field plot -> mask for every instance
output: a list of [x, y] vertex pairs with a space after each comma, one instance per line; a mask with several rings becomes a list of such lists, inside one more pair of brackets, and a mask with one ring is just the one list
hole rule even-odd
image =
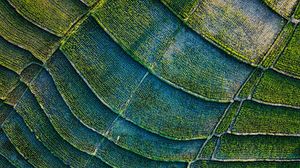
[[4, 67], [0, 66], [0, 99], [4, 100], [9, 92], [13, 90], [18, 84], [19, 80], [19, 76], [17, 74], [10, 70]]
[[[194, 32], [185, 26], [158, 2], [145, 0], [141, 2], [124, 1], [118, 3], [111, 1], [105, 3], [96, 9], [93, 15], [99, 23], [121, 46], [129, 54], [156, 75], [170, 83], [188, 92], [207, 99], [211, 100], [227, 102], [231, 99], [243, 82], [249, 75], [251, 68], [244, 65], [236, 60], [229, 57], [224, 53]], [[132, 13], [124, 12], [128, 10]], [[143, 13], [141, 15], [136, 13]], [[114, 22], [109, 21], [114, 20]]]
[[[10, 141], [4, 133], [2, 129], [0, 131], [0, 145], [1, 149], [0, 153], [2, 157], [3, 155], [10, 163], [16, 167], [22, 167], [29, 168], [33, 168], [33, 166], [28, 163], [16, 149], [11, 143]], [[3, 111], [0, 112], [3, 113]]]
[[267, 53], [266, 52], [265, 58], [262, 62], [262, 64], [261, 65], [266, 68], [267, 68], [273, 65], [277, 60], [277, 59], [281, 54], [284, 50], [287, 44], [289, 43], [290, 39], [292, 36], [295, 29], [295, 24], [288, 22], [282, 30]]
[[225, 115], [223, 119], [221, 119], [221, 121], [219, 125], [218, 125], [215, 133], [218, 134], [222, 134], [226, 132], [229, 128], [232, 122], [232, 121], [234, 118], [239, 109], [240, 103], [240, 102], [235, 101], [237, 102], [232, 103], [229, 107], [227, 111], [226, 110]]
[[[204, 101], [172, 87], [161, 81], [156, 77], [147, 73], [146, 69], [142, 67], [135, 62], [127, 55], [99, 28], [94, 30], [98, 26], [85, 28], [85, 24], [84, 27], [80, 29], [65, 42], [61, 49], [66, 56], [72, 63], [99, 98], [115, 112], [124, 114], [126, 118], [139, 125], [147, 129], [165, 136], [177, 139], [186, 139], [205, 138], [210, 132], [223, 113], [227, 105], [224, 103], [216, 103]], [[85, 93], [92, 94], [87, 87], [82, 84], [86, 89]], [[94, 23], [91, 17], [87, 22], [82, 24]], [[81, 33], [89, 30], [88, 36]], [[149, 124], [148, 120], [154, 120]], [[87, 50], [87, 45], [91, 47]], [[93, 61], [93, 65], [88, 63]], [[76, 75], [75, 71], [72, 76]], [[66, 80], [65, 78], [60, 80]]]
[[300, 78], [300, 26], [298, 25], [294, 33], [292, 38], [282, 54], [279, 58], [274, 67], [298, 78]]
[[1, 28], [0, 34], [3, 38], [14, 44], [19, 46], [29, 51], [40, 60], [44, 60], [48, 58], [48, 57], [58, 46], [59, 38], [56, 36], [47, 32], [33, 24], [18, 14], [15, 10], [6, 0], [2, 0], [0, 3], [0, 30]]
[[6, 41], [4, 38], [0, 37], [0, 65], [5, 67], [19, 74], [25, 67], [32, 63], [39, 63], [39, 61], [29, 52], [21, 48]]
[[233, 132], [242, 133], [265, 134], [275, 134], [296, 135], [300, 135], [300, 114], [298, 109], [295, 109], [283, 107], [278, 107], [267, 105], [262, 104], [250, 101], [245, 101], [242, 106], [236, 121], [233, 127]]
[[211, 168], [226, 167], [230, 168], [300, 167], [300, 72], [299, 65], [300, 5], [299, 0], [183, 0], [0, 0], [0, 167], [41, 168], [63, 167], [96, 168]]
[[[83, 167], [95, 156], [91, 156], [83, 152], [72, 146], [59, 135], [55, 130], [48, 119], [46, 115], [43, 111], [34, 97], [34, 96], [28, 89], [18, 102], [15, 108], [16, 110], [24, 119], [29, 128], [34, 132], [36, 137], [38, 137], [41, 142], [56, 156], [62, 160], [66, 164], [73, 166], [78, 166]], [[99, 159], [93, 159], [93, 164], [105, 166], [105, 164]]]
[[266, 159], [273, 160], [291, 160], [299, 158], [299, 151], [298, 153], [300, 142], [298, 137], [274, 136], [243, 136], [231, 135], [227, 134], [222, 136], [220, 144], [216, 151], [214, 158], [218, 159], [229, 160], [255, 160], [253, 159], [262, 160]]
[[32, 0], [28, 1], [20, 0], [8, 0], [20, 14], [32, 22], [36, 24], [42, 28], [58, 36], [63, 36], [75, 21], [82, 15], [87, 11], [87, 9], [84, 4], [79, 1], [69, 0], [64, 0], [60, 1], [56, 0], [43, 0], [45, 1], [37, 0]]
[[55, 85], [50, 76], [45, 70], [42, 70], [38, 76], [29, 86], [29, 87], [32, 92], [36, 97], [41, 106], [44, 110], [57, 132], [73, 145], [78, 148], [89, 153], [93, 153], [96, 149], [98, 144], [103, 137], [101, 135], [97, 134], [83, 125], [82, 123], [73, 116], [70, 110], [63, 100], [61, 96], [55, 87]]
[[281, 104], [283, 105], [300, 107], [300, 80], [290, 77], [284, 75], [279, 73], [272, 70], [269, 70], [265, 72], [254, 93], [253, 98], [267, 103], [271, 103], [279, 105]]
[[[60, 167], [67, 167], [67, 166], [63, 164], [63, 162], [56, 157], [52, 155], [50, 151], [40, 142], [35, 138], [33, 133], [30, 132], [30, 131], [25, 124], [22, 118], [14, 111], [11, 112], [13, 113], [9, 115], [6, 121], [2, 124], [2, 128], [5, 133], [8, 137], [9, 139], [19, 152], [27, 159], [29, 163], [36, 167], [40, 166], [43, 167], [51, 167], [55, 166]], [[44, 156], [45, 157], [40, 157], [40, 156]]]
[[269, 6], [275, 11], [281, 15], [285, 17], [290, 17], [293, 13], [299, 1], [300, 0], [264, 0], [265, 3]]
[[241, 162], [243, 161], [237, 162], [230, 162], [212, 161], [198, 161], [192, 164], [191, 163], [191, 168], [213, 168], [218, 168], [222, 167], [231, 168], [245, 168], [243, 167], [252, 168], [256, 168], [277, 167], [297, 167], [300, 163], [300, 162], [261, 162]]
[[[203, 1], [198, 1], [198, 5], [192, 7], [193, 12], [188, 15], [188, 16], [182, 20], [194, 30], [217, 45], [225, 51], [234, 55], [238, 58], [250, 63], [257, 64], [261, 61], [264, 55], [272, 44], [284, 25], [284, 19], [274, 13], [260, 0], [251, 0], [247, 1], [235, 0], [226, 1], [220, 0], [205, 0]], [[178, 9], [172, 7], [177, 5], [177, 1], [167, 2], [163, 0], [163, 2], [167, 3], [170, 8], [177, 14], [179, 13]], [[192, 3], [192, 0], [188, 1]]]

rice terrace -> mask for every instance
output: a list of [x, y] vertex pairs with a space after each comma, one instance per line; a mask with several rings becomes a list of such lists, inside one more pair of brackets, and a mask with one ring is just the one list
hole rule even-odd
[[230, 168], [300, 168], [300, 0], [0, 0], [0, 168], [62, 168], [66, 167], [83, 168]]

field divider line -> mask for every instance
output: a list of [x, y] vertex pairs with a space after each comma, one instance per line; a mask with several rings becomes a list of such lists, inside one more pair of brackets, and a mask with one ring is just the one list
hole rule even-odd
[[149, 75], [149, 71], [147, 71], [141, 79], [138, 84], [131, 93], [129, 97], [126, 102], [121, 105], [120, 108], [120, 114], [121, 114], [125, 113], [135, 93], [140, 87], [143, 82], [148, 75]]

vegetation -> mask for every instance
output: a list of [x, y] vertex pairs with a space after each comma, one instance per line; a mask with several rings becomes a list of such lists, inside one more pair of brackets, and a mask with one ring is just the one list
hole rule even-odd
[[267, 70], [264, 74], [260, 82], [257, 87], [253, 96], [254, 98], [265, 102], [277, 104], [282, 104], [294, 106], [300, 106], [300, 80], [290, 77], [284, 75], [279, 73], [272, 70]]
[[299, 0], [253, 0], [249, 1], [233, 0], [184, 0], [62, 0], [0, 0], [0, 167], [40, 168], [61, 167], [104, 168], [113, 167], [130, 168], [243, 167], [299, 167], [300, 159], [299, 146], [300, 131], [299, 112], [300, 107], [299, 58]]
[[297, 5], [298, 0], [264, 0], [265, 3], [278, 13], [283, 16], [288, 18], [289, 16], [290, 18]]
[[148, 1], [130, 2], [125, 0], [121, 2], [107, 1], [96, 9], [93, 15], [98, 22], [108, 33], [126, 52], [143, 65], [150, 71], [165, 81], [199, 97], [221, 102], [228, 102], [233, 98], [234, 94], [246, 79], [253, 68], [244, 65], [226, 54], [185, 26], [169, 11], [161, 4], [155, 1]]
[[281, 69], [280, 70], [300, 78], [300, 47], [299, 49], [300, 43], [300, 26], [298, 25], [294, 33], [292, 38], [286, 48], [282, 54], [279, 58], [275, 65], [275, 68]]
[[282, 134], [295, 135], [300, 134], [300, 115], [299, 110], [290, 108], [282, 107], [278, 107], [257, 103], [250, 101], [245, 101], [242, 106], [240, 110], [239, 114], [233, 128], [234, 132], [243, 133], [257, 133], [266, 134], [264, 133], [271, 134]]
[[262, 135], [254, 136], [246, 136], [228, 135], [222, 135], [220, 144], [216, 152], [215, 157], [221, 159], [234, 159], [239, 160], [243, 159], [246, 160], [261, 159], [259, 160], [267, 159], [288, 160], [295, 159], [299, 158], [299, 137], [277, 136], [260, 136]]

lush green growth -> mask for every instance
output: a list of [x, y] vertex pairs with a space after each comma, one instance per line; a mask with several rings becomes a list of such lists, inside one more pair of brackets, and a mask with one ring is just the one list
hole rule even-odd
[[[171, 87], [152, 75], [148, 75], [132, 97], [127, 109], [125, 112], [125, 117], [142, 127], [150, 129], [159, 134], [178, 139], [185, 139], [206, 138], [212, 131], [224, 112], [228, 104], [210, 102], [201, 100], [181, 91]], [[150, 124], [149, 121], [153, 121]]]
[[117, 144], [122, 147], [123, 147], [148, 158], [156, 160], [169, 161], [189, 161], [193, 160], [196, 156], [198, 152], [204, 141], [204, 140], [180, 141], [166, 139], [161, 137], [154, 134], [148, 133], [142, 129], [136, 126], [121, 118], [118, 118], [112, 126], [108, 134], [109, 139], [110, 139]]
[[221, 141], [219, 146], [216, 151], [215, 158], [227, 160], [241, 160], [239, 159], [248, 160], [258, 159], [261, 160], [266, 159], [275, 160], [273, 159], [280, 160], [285, 160], [296, 159], [300, 157], [299, 148], [300, 142], [299, 137], [277, 136], [240, 136], [228, 134], [221, 136]]
[[212, 138], [208, 140], [208, 141], [203, 148], [200, 154], [197, 159], [201, 159], [206, 160], [212, 159], [212, 156], [216, 147], [218, 139], [218, 137], [214, 136]]
[[53, 81], [50, 75], [45, 71], [47, 70], [42, 70], [35, 80], [33, 80], [29, 87], [32, 92], [35, 96], [54, 127], [59, 134], [66, 140], [77, 148], [86, 152], [90, 153], [94, 153], [98, 145], [103, 137], [90, 129], [86, 127], [73, 115], [68, 107], [63, 100], [61, 96], [57, 90]]
[[300, 78], [300, 26], [298, 25], [294, 33], [292, 38], [282, 54], [279, 58], [276, 64], [275, 63], [275, 68], [281, 70], [297, 77]]
[[40, 65], [35, 64], [31, 64], [25, 68], [21, 73], [20, 76], [22, 82], [23, 80], [23, 82], [28, 84], [29, 83], [41, 72], [42, 68]]
[[260, 161], [252, 162], [241, 162], [243, 161], [237, 162], [239, 161], [234, 162], [230, 162], [212, 161], [199, 161], [192, 163], [191, 168], [220, 168], [224, 167], [229, 168], [284, 168], [294, 168], [299, 166], [300, 162], [286, 162], [264, 161], [258, 162]]
[[251, 98], [253, 91], [255, 87], [259, 81], [262, 75], [263, 71], [260, 69], [258, 68], [254, 70], [249, 79], [243, 86], [241, 91], [238, 95], [238, 98], [245, 99], [247, 99]]
[[4, 67], [0, 66], [0, 99], [4, 100], [9, 92], [13, 90], [18, 84], [19, 80], [19, 76], [17, 74], [10, 70]]
[[218, 126], [216, 130], [216, 134], [222, 134], [226, 132], [229, 128], [230, 124], [231, 124], [234, 117], [238, 111], [239, 105], [240, 107], [240, 102], [235, 101], [235, 102], [232, 103], [229, 108], [226, 112], [224, 117], [221, 122]]
[[262, 63], [262, 66], [266, 68], [267, 68], [273, 65], [273, 64], [283, 51], [288, 43], [290, 39], [290, 38], [293, 34], [294, 28], [295, 30], [295, 26], [293, 23], [289, 22], [288, 22], [282, 30], [281, 32], [278, 36], [274, 43], [269, 50], [265, 56], [265, 58]]
[[31, 53], [12, 44], [8, 42], [0, 36], [0, 65], [5, 67], [18, 73], [22, 73], [21, 72], [25, 67], [34, 62], [39, 62], [38, 60], [34, 58], [34, 57]]
[[257, 87], [253, 96], [256, 99], [269, 103], [280, 104], [296, 106], [300, 106], [300, 80], [298, 79], [292, 78], [279, 73], [272, 70], [267, 70], [263, 75], [263, 76], [260, 82]]
[[300, 3], [298, 3], [298, 5], [295, 10], [294, 14], [294, 18], [299, 20], [300, 18]]
[[291, 135], [296, 134], [300, 135], [300, 110], [292, 109], [293, 108], [280, 107], [265, 105], [251, 101], [245, 101], [242, 106], [233, 128], [233, 132], [244, 133], [259, 133], [266, 134], [264, 133], [279, 134], [287, 134]]
[[10, 106], [4, 103], [1, 103], [0, 106], [0, 125], [2, 125], [2, 124], [10, 114], [13, 110], [14, 109]]
[[[66, 103], [69, 107], [72, 113], [83, 123], [87, 126], [91, 128], [104, 135], [111, 125], [113, 121], [117, 118], [118, 114], [116, 114], [103, 104], [92, 91], [84, 81], [75, 70], [65, 56], [59, 51], [57, 51], [48, 63], [47, 67], [54, 80], [58, 90]], [[71, 78], [65, 78], [65, 76], [69, 76]]]
[[5, 104], [6, 103], [13, 106], [19, 101], [19, 99], [24, 93], [27, 88], [25, 84], [23, 82], [19, 82], [19, 83], [7, 96], [5, 100]]
[[[79, 119], [86, 125], [122, 147], [140, 154], [141, 155], [159, 160], [178, 160], [182, 161], [191, 160], [195, 157], [203, 141], [177, 141], [166, 139], [146, 131], [135, 125], [120, 117], [117, 120], [117, 115], [103, 104], [102, 104], [78, 75], [68, 62], [62, 53], [57, 52], [47, 66], [55, 81], [58, 89], [73, 113]], [[156, 123], [148, 123], [148, 128], [152, 126], [153, 127]], [[63, 76], [72, 76], [72, 78], [63, 78]], [[65, 68], [61, 68], [63, 64]]]
[[299, 167], [300, 127], [300, 111], [299, 36], [300, 29], [299, 24], [299, 0], [252, 0], [248, 1], [234, 0], [87, 0], [1, 0], [0, 6], [0, 167], [85, 167], [100, 168], [117, 167], [134, 168], [239, 167]]
[[129, 98], [131, 94], [139, 84], [146, 72], [146, 71], [142, 66], [130, 59], [122, 49], [116, 44], [112, 40], [97, 24], [92, 18], [89, 18], [67, 41], [61, 48], [63, 52], [98, 96], [114, 110], [119, 111], [123, 109], [123, 106]]
[[42, 1], [40, 0], [26, 0], [28, 1], [20, 0], [8, 0], [22, 16], [33, 22], [44, 29], [54, 33], [59, 36], [63, 36], [75, 21], [82, 15], [86, 13], [87, 9], [84, 4], [77, 0], [47, 0]]
[[15, 168], [15, 166], [10, 163], [6, 158], [0, 155], [0, 167], [1, 167], [5, 168], [3, 167], [8, 168]]
[[97, 151], [96, 155], [100, 157], [104, 160], [110, 165], [114, 167], [131, 168], [139, 168], [143, 167], [158, 168], [170, 168], [168, 167], [175, 168], [183, 168], [187, 167], [187, 163], [174, 162], [170, 162], [156, 161], [142, 157], [131, 152], [127, 150], [125, 150], [119, 147], [112, 142], [108, 140], [104, 140], [100, 147], [101, 150]]
[[100, 2], [101, 4], [102, 0], [98, 1], [100, 0], [79, 0], [88, 6], [91, 7], [96, 4], [98, 3], [96, 2]]
[[58, 47], [59, 43], [59, 38], [56, 36], [47, 32], [33, 24], [18, 14], [12, 6], [5, 0], [0, 0], [0, 35], [5, 39], [14, 44], [26, 49], [31, 52], [35, 56], [41, 60], [46, 60], [53, 51]]
[[[186, 139], [205, 138], [211, 131], [226, 108], [226, 104], [208, 102], [194, 97], [170, 86], [151, 74], [147, 75], [146, 70], [135, 62], [128, 56], [106, 35], [104, 31], [97, 27], [91, 17], [75, 34], [70, 37], [62, 47], [62, 50], [75, 66], [84, 79], [91, 87], [101, 100], [117, 113], [121, 113], [129, 120], [142, 127], [165, 136], [177, 139]], [[57, 78], [61, 78], [61, 80], [68, 80], [59, 76], [62, 73], [57, 73]], [[88, 93], [92, 95], [91, 91], [85, 91], [86, 95]], [[85, 90], [89, 90], [87, 86], [83, 86]], [[60, 60], [56, 62], [68, 62]], [[74, 72], [71, 76], [77, 76]], [[78, 99], [77, 95], [72, 99]], [[56, 65], [58, 71], [60, 66]], [[83, 32], [88, 31], [88, 34]], [[147, 122], [150, 120], [154, 122]]]

